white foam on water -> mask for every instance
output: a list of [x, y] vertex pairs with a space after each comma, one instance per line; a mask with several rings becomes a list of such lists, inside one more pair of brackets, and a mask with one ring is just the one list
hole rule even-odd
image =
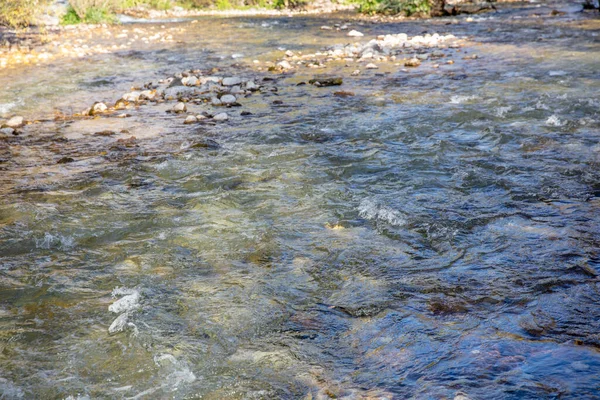
[[500, 118], [504, 118], [508, 112], [512, 110], [512, 106], [507, 106], [505, 107], [500, 107], [496, 108], [494, 112], [495, 116], [499, 117]]
[[457, 95], [453, 96], [451, 96], [450, 100], [450, 104], [463, 104], [463, 103], [477, 99], [477, 96], [473, 95], [469, 96]]
[[119, 315], [112, 323], [109, 328], [109, 333], [112, 334], [124, 331], [126, 329], [129, 315], [126, 313]]
[[50, 233], [46, 232], [43, 238], [39, 239], [35, 239], [36, 248], [46, 249], [57, 248], [61, 250], [67, 250], [73, 248], [75, 245], [75, 240], [73, 237], [60, 235], [54, 235]]
[[174, 391], [182, 384], [191, 383], [196, 380], [196, 376], [188, 367], [185, 362], [178, 361], [172, 354], [162, 354], [154, 356], [154, 363], [168, 374], [163, 387], [167, 387]]
[[561, 121], [556, 115], [552, 115], [546, 120], [545, 124], [549, 126], [559, 127], [565, 125], [566, 122], [565, 121]]
[[4, 115], [9, 113], [11, 109], [12, 109], [17, 106], [17, 103], [13, 102], [9, 103], [0, 103], [0, 115]]
[[396, 226], [401, 226], [406, 224], [406, 220], [401, 213], [387, 206], [378, 204], [378, 203], [369, 199], [365, 199], [359, 205], [358, 209], [360, 217], [371, 220], [380, 220]]
[[134, 292], [123, 297], [112, 304], [108, 308], [109, 311], [119, 314], [120, 313], [133, 311], [139, 307], [140, 294], [136, 290]]

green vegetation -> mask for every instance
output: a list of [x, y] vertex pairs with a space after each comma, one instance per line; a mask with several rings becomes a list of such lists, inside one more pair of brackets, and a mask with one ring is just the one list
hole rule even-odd
[[397, 14], [403, 14], [407, 16], [416, 15], [428, 15], [431, 10], [431, 0], [356, 0], [356, 2], [359, 6], [359, 11], [368, 14], [380, 13], [396, 15]]
[[29, 26], [33, 21], [40, 9], [48, 3], [48, 0], [0, 0], [0, 25], [5, 25], [13, 28], [17, 28]]
[[[115, 13], [136, 7], [159, 10], [168, 10], [176, 6], [187, 8], [215, 8], [219, 10], [241, 9], [253, 7], [268, 8], [297, 8], [307, 4], [312, 0], [69, 0], [70, 6], [60, 22], [64, 25], [69, 25], [83, 22], [88, 23], [112, 23], [116, 21]], [[434, 0], [348, 0], [356, 3], [359, 7], [359, 11], [368, 14], [382, 13], [387, 14], [422, 15], [429, 15]], [[52, 0], [0, 0], [0, 24], [16, 28], [30, 25], [39, 11]]]

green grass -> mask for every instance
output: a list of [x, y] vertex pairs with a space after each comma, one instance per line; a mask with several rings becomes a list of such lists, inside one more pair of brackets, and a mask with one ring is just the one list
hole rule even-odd
[[69, 7], [66, 14], [62, 17], [61, 24], [64, 25], [72, 25], [82, 23], [82, 22], [92, 24], [111, 23], [111, 24], [116, 22], [115, 15], [107, 9], [99, 8], [91, 8], [87, 10], [83, 19], [79, 17], [79, 16], [72, 7]]
[[359, 11], [363, 13], [372, 14], [378, 13], [395, 15], [398, 14], [402, 14], [408, 16], [419, 14], [427, 15], [431, 10], [431, 4], [430, 0], [357, 0], [355, 1], [359, 6]]

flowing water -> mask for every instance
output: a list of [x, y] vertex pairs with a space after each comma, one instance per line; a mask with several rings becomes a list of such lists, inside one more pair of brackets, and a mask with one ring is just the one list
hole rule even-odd
[[[133, 85], [162, 78], [189, 68], [219, 68], [219, 75], [276, 79], [264, 82], [269, 89], [241, 101], [243, 107], [229, 109], [230, 121], [218, 124], [182, 125], [182, 118], [165, 112], [172, 104], [139, 107], [130, 118], [62, 119], [27, 126], [21, 135], [2, 140], [0, 223], [0, 398], [73, 399], [188, 399], [460, 398], [460, 392], [472, 399], [600, 398], [600, 138], [599, 21], [582, 14], [548, 17], [550, 9], [531, 6], [476, 17], [356, 26], [369, 39], [377, 34], [439, 32], [469, 38], [471, 44], [454, 57], [455, 63], [435, 69], [429, 63], [405, 73], [391, 62], [352, 78], [353, 63], [335, 62], [317, 72], [345, 76], [341, 89], [295, 85], [315, 75], [309, 68], [282, 75], [257, 70], [252, 60], [273, 61], [282, 56], [282, 48], [312, 52], [331, 44], [348, 42], [344, 32], [320, 31], [320, 25], [337, 23], [336, 16], [205, 19], [166, 24], [175, 41], [0, 73], [0, 104], [29, 117], [83, 110], [97, 100], [114, 101]], [[109, 138], [90, 135], [106, 128], [128, 131]], [[136, 136], [137, 147], [114, 146], [115, 140]], [[219, 145], [196, 149], [189, 145], [210, 138]], [[355, 92], [355, 97], [333, 96], [339, 89]], [[55, 164], [64, 155], [76, 159], [72, 164]], [[463, 53], [479, 55], [477, 60], [462, 60]], [[200, 113], [209, 105], [189, 105]]]

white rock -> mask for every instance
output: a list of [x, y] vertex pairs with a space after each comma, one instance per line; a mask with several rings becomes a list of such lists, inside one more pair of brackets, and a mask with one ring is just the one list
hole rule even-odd
[[187, 106], [182, 102], [178, 102], [172, 109], [172, 111], [176, 113], [179, 113], [187, 111]]
[[221, 103], [226, 104], [232, 104], [236, 102], [237, 100], [235, 96], [230, 94], [225, 94], [227, 95], [223, 95], [220, 99]]
[[347, 36], [352, 37], [363, 37], [364, 35], [364, 34], [360, 32], [355, 30], [352, 30], [347, 33]]
[[188, 115], [184, 121], [184, 124], [190, 124], [198, 122], [198, 121], [197, 117], [193, 116], [190, 115], [189, 117]]
[[238, 85], [242, 83], [242, 80], [238, 77], [225, 77], [227, 78], [223, 78], [222, 83], [223, 86], [231, 86]]
[[146, 90], [141, 92], [139, 98], [143, 100], [152, 100], [155, 98], [156, 94], [154, 91], [150, 90]]
[[377, 65], [373, 63], [370, 63], [365, 66], [366, 69], [378, 69], [378, 66]]
[[199, 114], [195, 116], [196, 120], [199, 121], [206, 119], [208, 118], [205, 115]]
[[293, 57], [294, 55], [294, 54], [291, 50], [287, 50], [285, 53], [285, 56], [288, 57]]
[[123, 100], [130, 102], [136, 102], [138, 101], [140, 96], [140, 92], [136, 91], [132, 91], [134, 92], [125, 93], [122, 97]]
[[94, 104], [92, 108], [92, 113], [100, 113], [105, 112], [108, 108], [104, 103], [99, 102], [95, 104]]
[[320, 29], [323, 30], [332, 30], [332, 27], [328, 26], [321, 26]]
[[8, 127], [11, 128], [17, 128], [23, 125], [24, 123], [24, 118], [20, 116], [16, 116], [11, 118], [4, 124]]
[[222, 105], [222, 103], [220, 99], [216, 97], [213, 97], [211, 100], [211, 104], [214, 106], [218, 106]]
[[288, 61], [284, 60], [280, 62], [277, 65], [285, 70], [293, 68], [291, 64]]
[[139, 303], [140, 295], [138, 291], [133, 293], [125, 296], [115, 302], [108, 307], [108, 310], [114, 313], [121, 313], [134, 310], [139, 307]]
[[14, 134], [15, 130], [14, 129], [10, 127], [8, 127], [0, 129], [0, 133], [1, 133], [5, 135], [10, 135]]
[[213, 118], [213, 120], [218, 121], [224, 121], [228, 120], [229, 117], [228, 116], [226, 113], [222, 113], [215, 115]]
[[351, 74], [352, 76], [356, 76], [360, 75], [361, 71], [359, 70], [354, 70]]
[[248, 81], [245, 86], [247, 90], [254, 91], [259, 89], [259, 86], [253, 81]]
[[199, 81], [197, 77], [195, 76], [191, 76], [183, 78], [182, 77], [182, 81], [183, 85], [188, 86], [195, 86], [197, 85]]

